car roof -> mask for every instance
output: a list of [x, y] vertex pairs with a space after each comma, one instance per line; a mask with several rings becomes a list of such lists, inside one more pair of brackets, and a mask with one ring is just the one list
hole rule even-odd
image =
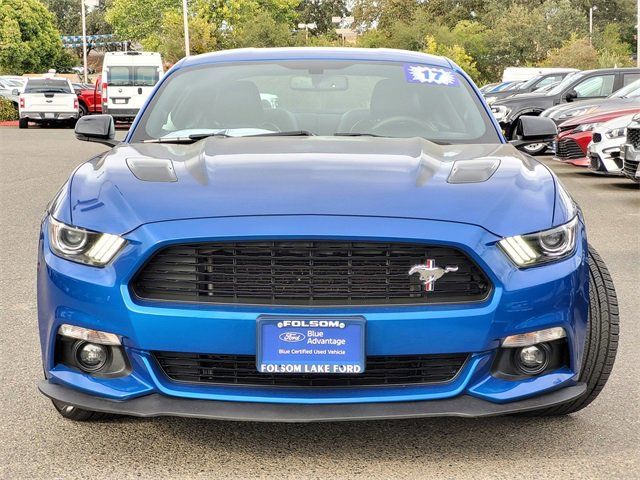
[[342, 48], [314, 47], [294, 47], [290, 48], [256, 48], [236, 49], [209, 53], [188, 57], [178, 63], [179, 67], [238, 61], [308, 60], [312, 59], [339, 60], [389, 61], [422, 63], [442, 67], [452, 68], [453, 64], [447, 58], [423, 53], [392, 49]]
[[604, 68], [600, 69], [586, 70], [580, 72], [578, 72], [583, 74], [600, 73], [630, 72], [640, 72], [640, 68], [634, 67], [625, 67], [623, 68]]

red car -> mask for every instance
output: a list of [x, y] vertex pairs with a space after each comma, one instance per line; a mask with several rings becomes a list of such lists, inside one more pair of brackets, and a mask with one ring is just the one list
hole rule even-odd
[[102, 100], [101, 95], [102, 91], [101, 88], [102, 86], [101, 77], [98, 77], [92, 89], [89, 88], [85, 89], [77, 89], [76, 93], [78, 97], [79, 104], [80, 116], [91, 114], [102, 113]]
[[636, 113], [640, 113], [640, 105], [639, 107], [608, 111], [603, 113], [573, 117], [558, 125], [558, 135], [554, 143], [555, 159], [578, 166], [589, 167], [589, 159], [587, 156], [587, 146], [591, 142], [593, 130], [602, 123], [613, 119], [622, 116]]

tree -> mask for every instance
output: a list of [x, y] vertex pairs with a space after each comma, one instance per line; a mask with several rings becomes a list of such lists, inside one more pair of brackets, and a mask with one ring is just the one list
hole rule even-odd
[[571, 38], [564, 43], [560, 48], [554, 49], [549, 53], [547, 57], [542, 63], [542, 66], [576, 68], [582, 70], [592, 69], [597, 67], [598, 63], [598, 53], [594, 47], [589, 44], [588, 38], [581, 38], [574, 34]]
[[437, 55], [444, 56], [452, 60], [466, 72], [470, 76], [476, 81], [479, 79], [479, 73], [474, 60], [465, 50], [461, 45], [446, 45], [438, 44], [433, 36], [427, 36], [425, 39], [425, 46], [423, 50], [426, 53]]
[[181, 0], [113, 0], [107, 8], [105, 15], [106, 21], [112, 25], [115, 34], [123, 41], [141, 41], [157, 33], [162, 24], [163, 16], [165, 12], [172, 10], [181, 12]]
[[250, 21], [246, 21], [237, 27], [234, 32], [235, 46], [240, 47], [283, 47], [294, 45], [293, 32], [289, 25], [277, 21], [267, 12], [261, 11]]
[[337, 16], [342, 17], [347, 15], [347, 8], [344, 0], [303, 0], [298, 7], [298, 19], [302, 22], [307, 24], [312, 23], [316, 23], [316, 29], [312, 31], [313, 36], [323, 35], [335, 29], [335, 25], [332, 22], [332, 17]]
[[63, 49], [59, 31], [55, 28], [53, 15], [49, 12], [40, 0], [0, 0], [0, 72], [7, 74], [22, 74], [26, 72], [42, 72], [55, 67], [58, 61], [66, 61], [66, 54]]
[[62, 35], [81, 35], [81, 0], [44, 0], [44, 3], [48, 10], [54, 14], [57, 27]]
[[602, 32], [594, 36], [594, 45], [598, 51], [598, 65], [600, 68], [632, 66], [633, 62], [631, 56], [631, 50], [628, 44], [623, 42], [621, 35], [621, 30], [619, 24], [607, 24]]
[[[161, 27], [158, 33], [150, 36], [143, 40], [143, 46], [145, 50], [156, 51], [160, 52], [165, 62], [174, 63], [185, 56], [185, 47], [183, 21], [182, 13], [174, 10], [165, 11], [162, 17]], [[193, 17], [189, 19], [190, 47], [191, 54], [197, 54], [209, 52], [215, 49], [217, 42], [216, 34], [211, 25], [203, 17]]]

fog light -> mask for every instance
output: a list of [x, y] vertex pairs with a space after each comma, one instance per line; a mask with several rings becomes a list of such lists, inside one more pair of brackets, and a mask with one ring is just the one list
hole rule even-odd
[[78, 342], [76, 349], [76, 359], [81, 369], [88, 372], [93, 372], [101, 369], [106, 363], [108, 359], [108, 348], [102, 345], [84, 342]]
[[544, 371], [549, 363], [550, 349], [546, 344], [539, 344], [520, 348], [515, 351], [515, 365], [524, 373], [530, 375], [538, 374]]

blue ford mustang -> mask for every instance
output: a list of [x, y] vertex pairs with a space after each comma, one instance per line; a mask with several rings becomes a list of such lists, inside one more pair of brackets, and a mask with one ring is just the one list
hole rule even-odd
[[551, 171], [517, 148], [547, 140], [556, 133], [550, 119], [522, 117], [517, 139], [507, 144], [477, 89], [465, 73], [448, 59], [413, 52], [351, 49], [254, 49], [222, 52], [186, 58], [173, 67], [159, 83], [122, 142], [115, 142], [113, 118], [105, 115], [83, 117], [75, 127], [78, 139], [103, 143], [113, 148], [79, 166], [49, 205], [40, 234], [38, 266], [38, 313], [45, 379], [38, 386], [66, 419], [95, 420], [107, 414], [192, 416], [221, 419], [294, 422], [434, 416], [481, 416], [514, 413], [567, 414], [585, 407], [599, 394], [612, 368], [617, 345], [618, 317], [614, 288], [604, 263], [587, 243], [582, 213]]

